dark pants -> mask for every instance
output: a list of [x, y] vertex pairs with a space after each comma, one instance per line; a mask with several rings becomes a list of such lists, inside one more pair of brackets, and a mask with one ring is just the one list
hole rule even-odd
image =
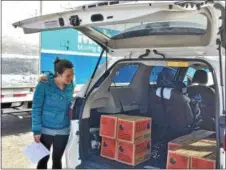
[[[49, 151], [52, 144], [53, 144], [52, 162], [52, 169], [62, 169], [62, 164], [61, 159], [65, 149], [68, 141], [69, 135], [58, 135], [54, 136], [43, 134], [42, 133], [40, 141]], [[39, 162], [37, 166], [37, 169], [47, 169], [47, 165], [49, 158], [49, 156], [45, 156], [47, 157], [42, 158]]]

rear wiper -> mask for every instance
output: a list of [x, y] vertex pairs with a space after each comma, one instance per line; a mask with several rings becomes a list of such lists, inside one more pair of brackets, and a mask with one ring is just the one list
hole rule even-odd
[[105, 48], [103, 48], [97, 62], [95, 68], [91, 77], [88, 85], [86, 89], [84, 97], [85, 96], [86, 97], [88, 91], [91, 83], [95, 75], [97, 69], [99, 65], [105, 50]]

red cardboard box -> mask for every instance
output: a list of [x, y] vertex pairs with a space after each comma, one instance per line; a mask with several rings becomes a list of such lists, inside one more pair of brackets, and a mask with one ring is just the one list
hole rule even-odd
[[102, 136], [101, 151], [101, 156], [109, 159], [115, 160], [116, 158], [116, 140], [114, 139], [103, 137]]
[[193, 169], [215, 169], [216, 167], [216, 152], [213, 152], [213, 153], [203, 158], [192, 157], [191, 159], [191, 163], [190, 168]]
[[168, 143], [168, 150], [173, 150], [179, 148], [184, 145], [189, 145], [198, 141], [205, 138], [209, 137], [216, 134], [215, 133], [215, 132], [204, 130], [198, 130], [196, 131], [195, 131], [187, 135], [182, 136], [177, 138], [173, 140]]
[[126, 115], [121, 114], [117, 114], [115, 115], [101, 115], [100, 124], [100, 136], [104, 137], [113, 138], [111, 139], [116, 139], [116, 135], [117, 135], [116, 131], [117, 125], [117, 121], [119, 117], [123, 117]]
[[170, 150], [168, 151], [167, 162], [167, 169], [189, 169], [190, 165], [190, 160], [189, 156], [176, 153], [176, 152]]
[[213, 152], [212, 153], [204, 156], [196, 155], [192, 156], [191, 159], [190, 168], [193, 169], [215, 169], [216, 167], [216, 139], [214, 138], [206, 138], [202, 140], [201, 141], [203, 146], [209, 148], [204, 150], [208, 150]]
[[215, 159], [214, 155], [216, 156], [216, 139], [210, 138], [206, 138], [193, 143], [189, 145], [184, 145], [174, 150], [170, 150], [168, 151], [167, 164], [167, 169], [203, 169], [201, 168], [207, 169], [211, 169], [215, 168], [215, 162], [216, 158]]
[[140, 142], [144, 140], [152, 138], [151, 137], [151, 133], [152, 119], [149, 117], [131, 116], [126, 116], [118, 118], [117, 133], [117, 140], [124, 141], [132, 143], [135, 143]]
[[117, 143], [116, 160], [123, 163], [134, 166], [143, 162], [149, 159], [150, 159], [151, 151], [151, 139], [147, 140], [145, 140], [141, 142], [135, 144], [128, 142], [121, 141], [117, 141]]

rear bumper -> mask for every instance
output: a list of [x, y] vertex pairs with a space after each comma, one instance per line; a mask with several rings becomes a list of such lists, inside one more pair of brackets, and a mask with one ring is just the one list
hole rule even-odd
[[31, 102], [33, 99], [33, 94], [29, 94], [31, 95], [28, 95], [24, 97], [7, 97], [1, 98], [1, 103], [9, 103], [24, 102]]

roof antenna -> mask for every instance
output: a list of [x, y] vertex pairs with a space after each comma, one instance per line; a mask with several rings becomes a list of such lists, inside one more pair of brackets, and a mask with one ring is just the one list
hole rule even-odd
[[160, 55], [165, 59], [166, 58], [164, 54], [160, 53], [156, 50], [153, 50], [154, 53], [158, 55]]
[[148, 49], [145, 50], [147, 51], [143, 54], [139, 56], [139, 59], [141, 59], [149, 55], [151, 51]]

